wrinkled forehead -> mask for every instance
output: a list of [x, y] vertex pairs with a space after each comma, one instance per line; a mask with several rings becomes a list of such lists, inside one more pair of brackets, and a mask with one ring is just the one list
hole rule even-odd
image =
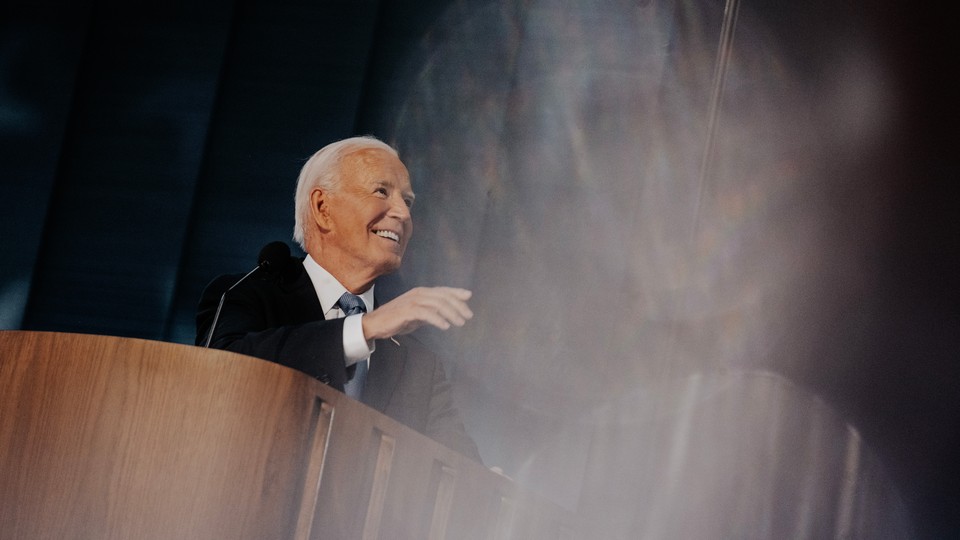
[[399, 189], [412, 192], [408, 170], [399, 158], [387, 150], [376, 148], [363, 148], [354, 151], [344, 156], [341, 167], [342, 180], [348, 182], [389, 182], [395, 184]]
[[360, 147], [345, 153], [342, 161], [346, 163], [377, 164], [382, 164], [384, 165], [396, 163], [402, 166], [403, 165], [397, 155], [385, 149], [374, 147]]

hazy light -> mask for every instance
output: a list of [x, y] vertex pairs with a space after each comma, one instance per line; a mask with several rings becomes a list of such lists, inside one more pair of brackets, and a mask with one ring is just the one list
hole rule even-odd
[[[862, 284], [861, 261], [870, 256], [879, 209], [865, 205], [851, 230], [837, 231], [837, 223], [848, 222], [843, 197], [858, 198], [870, 181], [843, 172], [889, 128], [880, 62], [864, 46], [844, 53], [827, 91], [802, 84], [779, 55], [776, 41], [743, 6], [727, 75], [713, 161], [701, 183], [700, 174], [722, 6], [695, 2], [569, 2], [538, 0], [522, 3], [456, 3], [440, 18], [411, 65], [419, 66], [397, 118], [396, 137], [418, 190], [417, 229], [403, 272], [417, 283], [466, 285], [474, 290], [475, 321], [446, 340], [469, 421], [489, 462], [568, 507], [602, 519], [611, 537], [810, 537], [906, 533], [903, 509], [878, 462], [852, 426], [790, 377], [846, 358], [812, 358], [821, 330], [811, 313], [830, 318]], [[830, 145], [835, 137], [847, 143], [839, 150]], [[859, 355], [855, 342], [845, 353]]]

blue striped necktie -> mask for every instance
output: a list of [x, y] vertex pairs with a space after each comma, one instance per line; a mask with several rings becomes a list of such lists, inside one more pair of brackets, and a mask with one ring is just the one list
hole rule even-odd
[[[362, 393], [368, 368], [368, 360], [362, 359], [351, 366], [347, 368], [348, 380], [345, 384], [345, 393], [352, 398], [360, 400]], [[366, 313], [366, 309], [362, 299], [359, 296], [346, 292], [339, 299], [338, 304], [340, 308], [346, 316], [362, 313]], [[352, 371], [352, 377], [349, 376]]]

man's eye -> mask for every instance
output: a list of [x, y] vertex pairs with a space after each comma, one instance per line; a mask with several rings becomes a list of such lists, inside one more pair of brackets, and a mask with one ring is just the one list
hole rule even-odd
[[387, 192], [386, 188], [380, 187], [375, 190], [375, 193], [386, 196], [387, 194]]
[[404, 199], [406, 206], [411, 209], [414, 203], [413, 199]]

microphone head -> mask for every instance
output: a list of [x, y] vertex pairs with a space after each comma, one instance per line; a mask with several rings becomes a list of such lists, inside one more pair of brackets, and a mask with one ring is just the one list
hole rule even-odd
[[290, 248], [285, 242], [279, 241], [275, 241], [268, 244], [261, 249], [258, 259], [258, 267], [268, 274], [277, 275], [282, 271], [289, 262], [290, 256]]

